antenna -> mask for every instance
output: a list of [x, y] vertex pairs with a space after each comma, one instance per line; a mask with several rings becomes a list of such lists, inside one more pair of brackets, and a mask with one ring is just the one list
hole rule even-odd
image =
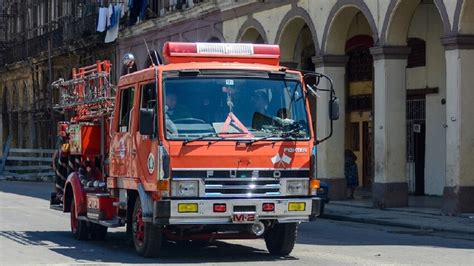
[[145, 38], [143, 40], [145, 44], [147, 51], [149, 57], [151, 61], [151, 63], [154, 67], [157, 65], [155, 65], [152, 57], [148, 46], [146, 41]]

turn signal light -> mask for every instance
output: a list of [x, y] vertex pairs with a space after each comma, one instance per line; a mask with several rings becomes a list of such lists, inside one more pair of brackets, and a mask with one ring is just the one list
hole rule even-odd
[[263, 211], [267, 212], [271, 212], [275, 210], [275, 207], [274, 203], [263, 203], [262, 208]]
[[320, 188], [320, 180], [316, 179], [311, 179], [310, 182], [310, 189], [312, 190], [316, 190]]
[[198, 204], [196, 203], [179, 203], [178, 206], [178, 212], [181, 213], [197, 213], [198, 211]]
[[164, 191], [169, 191], [170, 186], [169, 184], [169, 180], [159, 180], [157, 183], [157, 189], [161, 191], [166, 190]]
[[288, 205], [288, 211], [305, 211], [305, 202], [290, 202]]
[[213, 211], [216, 212], [221, 213], [226, 212], [226, 204], [219, 204], [217, 203], [213, 205]]

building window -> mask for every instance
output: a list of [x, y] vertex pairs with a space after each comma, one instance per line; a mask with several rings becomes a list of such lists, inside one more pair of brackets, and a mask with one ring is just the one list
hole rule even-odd
[[349, 82], [364, 81], [368, 81], [372, 80], [373, 64], [373, 59], [370, 53], [369, 48], [373, 46], [373, 41], [372, 37], [364, 35], [357, 35], [348, 40], [347, 41], [345, 47], [346, 52], [349, 57], [349, 60], [347, 66], [348, 70], [347, 70]]
[[407, 62], [407, 68], [412, 68], [426, 66], [426, 43], [424, 40], [417, 38], [410, 38], [407, 40], [407, 44], [411, 49]]

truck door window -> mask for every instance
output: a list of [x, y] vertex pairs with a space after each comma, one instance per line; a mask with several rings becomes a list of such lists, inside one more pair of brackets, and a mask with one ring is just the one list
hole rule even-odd
[[[140, 108], [143, 109], [151, 109], [156, 108], [157, 104], [157, 100], [156, 85], [155, 83], [148, 83], [150, 84], [145, 84], [141, 86], [140, 95]], [[138, 123], [141, 123], [140, 119]], [[155, 122], [157, 123], [157, 119]], [[155, 128], [157, 128], [157, 125], [156, 126]]]
[[135, 87], [132, 87], [121, 90], [120, 103], [120, 115], [118, 123], [118, 132], [128, 132], [130, 124], [131, 110], [133, 106], [134, 97], [135, 91]]
[[141, 86], [141, 93], [140, 108], [144, 109], [148, 109], [156, 107], [156, 102], [157, 98], [156, 93], [156, 87], [155, 83], [148, 83], [150, 84], [145, 84]]

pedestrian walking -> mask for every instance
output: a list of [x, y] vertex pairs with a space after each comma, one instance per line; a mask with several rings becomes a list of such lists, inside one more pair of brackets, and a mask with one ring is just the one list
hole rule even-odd
[[345, 176], [346, 180], [347, 188], [350, 189], [350, 194], [349, 198], [352, 199], [354, 198], [354, 194], [355, 188], [359, 186], [358, 168], [356, 163], [357, 157], [351, 150], [346, 149], [345, 152]]

